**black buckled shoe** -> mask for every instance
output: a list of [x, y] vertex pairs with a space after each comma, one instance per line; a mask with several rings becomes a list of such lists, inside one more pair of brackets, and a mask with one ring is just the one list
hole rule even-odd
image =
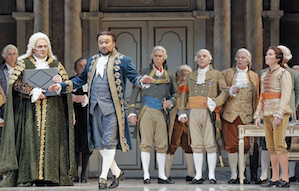
[[186, 179], [186, 181], [190, 182], [191, 181], [192, 181], [194, 177], [188, 176], [187, 174]]
[[250, 184], [250, 181], [245, 178], [243, 181], [243, 184]]
[[275, 185], [276, 187], [279, 183], [280, 185], [280, 180], [278, 180], [274, 182], [273, 182], [270, 180], [269, 180], [265, 183], [260, 185], [263, 187], [270, 187]]
[[217, 184], [217, 181], [214, 179], [210, 179], [209, 182], [209, 184]]
[[121, 180], [125, 179], [124, 173], [125, 172], [121, 171], [119, 176], [117, 179], [116, 176], [113, 175], [113, 180], [111, 184], [110, 184], [108, 188], [109, 188], [109, 189], [118, 187], [119, 183], [119, 180]]
[[151, 183], [149, 178], [147, 179], [146, 179], [142, 182], [145, 184], [150, 184]]
[[294, 176], [289, 178], [289, 182], [296, 182], [296, 177]]
[[251, 184], [265, 184], [268, 180], [268, 178], [267, 178], [263, 180], [259, 179], [255, 182]]
[[290, 182], [285, 182], [287, 181], [283, 180], [277, 185], [276, 186], [280, 188], [286, 187], [290, 187]]
[[174, 184], [175, 182], [168, 179], [168, 178], [165, 180], [164, 180], [160, 178], [158, 178], [158, 184]]
[[75, 176], [71, 178], [73, 181], [74, 182], [79, 182], [79, 177], [77, 176]]
[[239, 179], [237, 178], [235, 179], [230, 179], [228, 182], [228, 184], [238, 184], [239, 183]]
[[107, 189], [107, 184], [105, 179], [101, 178], [99, 180], [99, 189]]
[[191, 182], [188, 183], [191, 184], [202, 184], [204, 181], [204, 179], [202, 178], [198, 180], [194, 178]]

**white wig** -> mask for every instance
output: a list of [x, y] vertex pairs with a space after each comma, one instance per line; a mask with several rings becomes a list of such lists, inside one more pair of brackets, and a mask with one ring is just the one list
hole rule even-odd
[[185, 64], [180, 66], [177, 68], [177, 74], [178, 74], [182, 71], [189, 71], [191, 74], [192, 70], [191, 67]]
[[251, 63], [252, 59], [252, 56], [250, 52], [246, 49], [245, 48], [241, 48], [239, 49], [238, 49], [236, 53], [235, 60], [237, 60], [237, 57], [238, 53], [243, 52], [245, 52], [247, 56], [247, 60], [249, 64], [249, 68], [251, 68], [252, 62]]
[[153, 60], [154, 52], [157, 51], [162, 51], [164, 55], [164, 58], [166, 61], [167, 57], [167, 52], [165, 48], [161, 46], [155, 46], [152, 51], [151, 57]]
[[36, 42], [41, 39], [46, 40], [46, 41], [48, 45], [48, 55], [50, 58], [57, 59], [55, 55], [54, 57], [52, 50], [50, 41], [48, 36], [45, 34], [41, 32], [36, 32], [38, 33], [34, 33], [29, 39], [28, 45], [27, 46], [27, 50], [25, 54], [19, 57], [18, 56], [18, 61], [29, 57], [33, 55], [33, 49], [36, 48]]
[[6, 54], [8, 49], [14, 49], [16, 53], [17, 57], [18, 55], [18, 50], [16, 46], [12, 44], [9, 44], [5, 46], [2, 51], [2, 56], [4, 60], [6, 56]]
[[280, 46], [276, 46], [283, 51], [284, 57], [285, 59], [289, 61], [290, 60], [292, 59], [292, 55], [290, 49], [287, 47], [283, 45], [278, 45]]
[[199, 53], [200, 51], [204, 51], [208, 54], [208, 58], [211, 62], [212, 59], [212, 56], [209, 50], [205, 49], [201, 49], [199, 50], [198, 50], [195, 57], [194, 56], [194, 61], [197, 61], [197, 53]]

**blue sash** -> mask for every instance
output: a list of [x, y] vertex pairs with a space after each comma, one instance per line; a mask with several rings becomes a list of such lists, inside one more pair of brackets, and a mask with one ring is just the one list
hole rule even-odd
[[146, 106], [154, 109], [162, 110], [162, 101], [164, 100], [157, 99], [153, 97], [147, 95], [143, 95], [141, 103]]

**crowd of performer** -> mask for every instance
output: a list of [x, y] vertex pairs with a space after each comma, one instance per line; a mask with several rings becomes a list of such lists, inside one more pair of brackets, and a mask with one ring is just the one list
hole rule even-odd
[[[246, 48], [240, 48], [236, 53], [234, 66], [223, 71], [215, 70], [212, 65], [212, 55], [208, 49], [198, 49], [194, 61], [198, 64], [194, 71], [187, 65], [180, 65], [176, 72], [169, 71], [166, 62], [168, 56], [165, 48], [161, 46], [153, 47], [149, 66], [137, 72], [131, 59], [116, 50], [116, 35], [110, 31], [101, 31], [97, 37], [99, 52], [88, 59], [80, 58], [74, 64], [76, 76], [69, 78], [63, 66], [53, 54], [49, 37], [41, 32], [33, 34], [29, 40], [26, 53], [19, 57], [18, 48], [11, 44], [5, 46], [2, 51], [4, 61], [0, 67], [0, 175], [0, 187], [25, 186], [69, 186], [76, 182], [87, 182], [86, 170], [91, 152], [99, 152], [102, 157], [102, 170], [99, 177], [99, 189], [117, 188], [125, 175], [114, 160], [117, 147], [124, 152], [131, 150], [132, 146], [129, 123], [135, 125], [135, 138], [140, 139], [140, 153], [143, 171], [143, 184], [151, 184], [152, 180], [149, 172], [151, 152], [154, 143], [158, 168], [158, 184], [175, 184], [170, 175], [174, 154], [179, 146], [184, 150], [187, 167], [186, 181], [192, 184], [202, 184], [206, 181], [203, 175], [203, 166], [206, 153], [208, 168], [208, 184], [217, 184], [215, 172], [220, 149], [217, 141], [223, 139], [231, 173], [228, 184], [239, 184], [238, 167], [238, 125], [254, 124], [259, 128], [264, 124], [265, 138], [244, 138], [244, 154], [249, 153], [251, 181], [245, 176], [244, 184], [259, 184], [263, 187], [290, 187], [290, 181], [296, 181], [295, 174], [296, 162], [288, 162], [288, 153], [296, 143], [286, 136], [286, 129], [289, 121], [296, 120], [296, 111], [299, 101], [299, 73], [295, 65], [293, 70], [287, 65], [292, 56], [291, 51], [283, 45], [269, 47], [265, 56], [265, 62], [269, 67], [261, 71], [260, 76], [252, 70], [252, 55]], [[29, 69], [42, 70], [57, 67], [57, 74], [51, 80], [53, 84], [47, 90], [31, 85], [25, 77], [24, 71]], [[133, 85], [129, 104], [125, 98], [127, 78]], [[259, 165], [259, 150], [261, 146], [261, 175], [258, 179], [257, 173]], [[271, 161], [272, 167], [272, 178], [266, 176]], [[107, 178], [110, 168], [112, 173], [112, 182], [108, 185]], [[142, 96], [139, 109], [136, 105], [139, 92]], [[243, 165], [239, 171], [244, 172], [247, 156]], [[79, 164], [82, 163], [81, 174], [77, 173]]]

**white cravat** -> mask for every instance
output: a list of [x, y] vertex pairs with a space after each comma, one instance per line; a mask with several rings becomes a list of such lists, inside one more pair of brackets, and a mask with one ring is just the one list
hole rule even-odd
[[14, 69], [14, 68], [10, 66], [10, 65], [6, 63], [7, 68], [8, 78], [10, 79], [12, 73]]
[[239, 69], [236, 65], [236, 69], [238, 73], [237, 74], [236, 79], [236, 83], [235, 85], [240, 88], [247, 88], [248, 86], [248, 82], [246, 74], [248, 70], [248, 67], [245, 67], [247, 68], [243, 70]]
[[199, 68], [198, 68], [197, 83], [197, 84], [201, 84], [205, 83], [205, 80], [206, 76], [205, 75], [208, 70], [209, 70], [209, 66], [207, 66], [207, 67], [203, 69]]
[[36, 69], [40, 69], [49, 68], [49, 66], [46, 60], [47, 60], [47, 57], [43, 58], [39, 58], [34, 55], [33, 56], [36, 61]]
[[164, 70], [162, 66], [162, 71], [161, 72], [157, 69], [156, 68], [153, 63], [153, 67], [156, 71], [155, 75], [156, 73], [156, 77], [157, 75], [159, 77], [163, 75], [164, 74]]
[[100, 73], [100, 77], [103, 78], [105, 68], [108, 62], [109, 56], [109, 55], [106, 56], [102, 55], [98, 60], [96, 70], [96, 75], [99, 75]]

